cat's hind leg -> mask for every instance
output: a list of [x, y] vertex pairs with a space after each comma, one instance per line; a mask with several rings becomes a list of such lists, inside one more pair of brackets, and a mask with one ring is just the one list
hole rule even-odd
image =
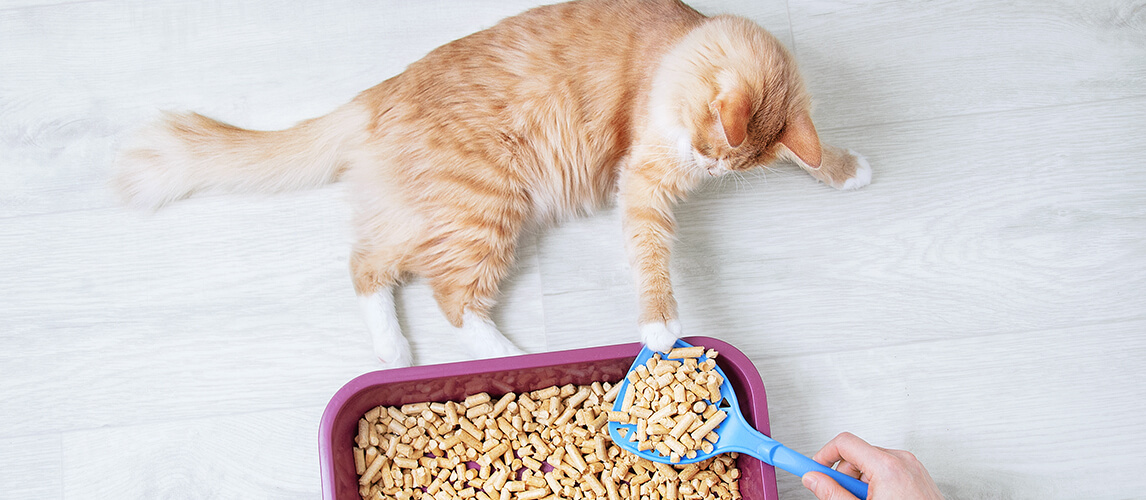
[[[494, 306], [500, 280], [506, 275], [513, 261], [515, 244], [511, 239], [499, 239], [490, 234], [460, 242], [448, 237], [442, 238], [430, 253], [433, 257], [425, 268], [434, 270], [428, 277], [440, 309], [457, 331], [459, 339], [473, 358], [490, 358], [524, 353], [499, 331], [490, 318], [489, 311]], [[470, 228], [470, 235], [474, 235], [474, 228]], [[513, 234], [511, 230], [500, 234]]]
[[373, 342], [373, 350], [378, 359], [389, 368], [407, 367], [413, 365], [412, 352], [409, 343], [401, 331], [397, 319], [392, 287], [378, 289], [373, 293], [359, 296], [359, 303], [362, 314]]
[[362, 315], [373, 342], [373, 351], [380, 361], [389, 368], [409, 367], [413, 364], [412, 352], [408, 341], [401, 331], [397, 318], [393, 292], [397, 282], [398, 274], [394, 260], [385, 252], [375, 251], [365, 251], [361, 245], [356, 248], [351, 257], [351, 271]]
[[500, 332], [489, 318], [468, 310], [463, 315], [463, 325], [457, 330], [461, 340], [474, 358], [488, 358], [526, 354]]
[[479, 359], [524, 354], [522, 350], [517, 347], [497, 329], [489, 316], [489, 310], [493, 304], [493, 298], [496, 293], [496, 285], [492, 288], [476, 283], [439, 278], [430, 280], [440, 308], [456, 329], [460, 341], [472, 358]]

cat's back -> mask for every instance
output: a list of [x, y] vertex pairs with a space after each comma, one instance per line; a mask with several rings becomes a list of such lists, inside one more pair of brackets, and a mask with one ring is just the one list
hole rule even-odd
[[652, 78], [663, 55], [705, 17], [677, 0], [584, 0], [536, 8], [504, 20], [494, 26], [439, 47], [395, 77], [361, 94], [357, 100], [374, 114], [368, 132], [385, 159], [387, 175], [428, 208], [456, 196], [460, 187], [478, 198], [521, 204], [526, 218], [537, 220], [561, 219], [606, 204], [616, 186], [617, 168], [637, 134]]
[[391, 109], [397, 100], [413, 113], [406, 117], [422, 118], [431, 124], [449, 116], [455, 127], [469, 123], [479, 128], [488, 128], [488, 119], [509, 118], [505, 111], [523, 112], [535, 105], [552, 106], [551, 99], [586, 105], [578, 112], [597, 114], [628, 107], [639, 95], [664, 51], [705, 17], [678, 0], [581, 0], [535, 8], [503, 20], [490, 28], [442, 45], [411, 65], [401, 75], [371, 91], [380, 103]]
[[451, 69], [465, 71], [471, 68], [494, 69], [504, 65], [506, 70], [521, 70], [523, 75], [537, 69], [559, 70], [558, 74], [570, 74], [594, 63], [606, 63], [645, 53], [652, 47], [660, 48], [685, 34], [702, 19], [702, 15], [678, 0], [579, 0], [535, 8], [505, 19], [491, 27], [441, 46], [410, 67], [414, 70], [437, 73], [446, 68], [443, 63], [473, 62]]
[[679, 0], [579, 0], [535, 8], [504, 20], [493, 27], [473, 35], [479, 49], [482, 43], [530, 43], [518, 48], [520, 54], [526, 56], [547, 56], [567, 62], [587, 55], [602, 61], [644, 49], [647, 44], [661, 45], [681, 36], [704, 17]]

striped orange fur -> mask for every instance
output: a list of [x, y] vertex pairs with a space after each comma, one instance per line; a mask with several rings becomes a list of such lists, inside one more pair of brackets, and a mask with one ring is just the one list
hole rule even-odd
[[169, 114], [122, 150], [115, 183], [133, 204], [156, 206], [205, 190], [272, 191], [305, 188], [341, 179], [350, 183], [357, 238], [350, 263], [354, 287], [364, 302], [378, 357], [395, 366], [410, 364], [409, 348], [394, 322], [391, 289], [409, 274], [427, 278], [444, 315], [474, 343], [477, 356], [517, 352], [488, 319], [523, 229], [586, 213], [617, 198], [623, 211], [624, 232], [640, 299], [643, 339], [656, 349], [666, 349], [679, 331], [668, 265], [674, 225], [672, 207], [704, 178], [766, 164], [780, 157], [791, 159], [828, 183], [857, 178], [858, 158], [846, 153], [825, 156], [809, 116], [809, 101], [791, 56], [777, 40], [753, 22], [734, 16], [705, 17], [677, 0], [584, 0], [534, 9], [438, 48], [397, 75], [366, 91], [332, 113], [279, 132], [246, 131], [196, 114]]

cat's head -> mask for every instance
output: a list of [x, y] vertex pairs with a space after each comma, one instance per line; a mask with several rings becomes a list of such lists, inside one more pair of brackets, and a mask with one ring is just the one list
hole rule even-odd
[[713, 176], [763, 165], [781, 156], [794, 160], [806, 168], [817, 169], [821, 161], [821, 146], [809, 113], [810, 103], [792, 57], [775, 38], [757, 25], [745, 19], [731, 16], [719, 16], [709, 20], [686, 36], [666, 58], [654, 84], [653, 118], [665, 133], [683, 162]]

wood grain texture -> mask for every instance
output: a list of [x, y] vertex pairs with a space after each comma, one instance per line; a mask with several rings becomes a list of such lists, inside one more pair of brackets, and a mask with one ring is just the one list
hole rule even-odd
[[[21, 348], [0, 352], [3, 367], [25, 375], [0, 381], [9, 402], [22, 411], [0, 413], [0, 436], [39, 433], [66, 404], [77, 404], [71, 413], [93, 427], [263, 410], [298, 404], [321, 405], [347, 379], [378, 367], [359, 314], [347, 271], [348, 210], [335, 194], [336, 188], [269, 198], [190, 200], [153, 214], [135, 214], [120, 208], [10, 219], [0, 229], [1, 240], [22, 242], [8, 250], [0, 269], [10, 290], [0, 306], [0, 314], [14, 327], [4, 335]], [[438, 311], [426, 285], [415, 283], [399, 295], [400, 321], [407, 330], [417, 361], [426, 365], [469, 358], [453, 340], [453, 330]], [[529, 351], [544, 351], [536, 273], [527, 244], [517, 273], [505, 284], [503, 302], [523, 314], [494, 316], [507, 336]], [[300, 359], [307, 359], [307, 369], [291, 369]]]
[[447, 2], [427, 3], [343, 1], [300, 4], [279, 1], [199, 2], [133, 0], [122, 2], [98, 1], [0, 10], [0, 67], [5, 68], [0, 104], [5, 116], [0, 126], [6, 182], [0, 185], [0, 216], [28, 214], [113, 206], [117, 203], [104, 187], [116, 142], [164, 109], [193, 110], [247, 128], [277, 129], [329, 112], [361, 91], [397, 73], [435, 47], [478, 30], [536, 4], [528, 1], [476, 2], [462, 10]]
[[242, 413], [205, 419], [187, 419], [126, 427], [109, 427], [65, 434], [64, 461], [69, 465], [65, 471], [64, 498], [177, 498], [312, 499], [317, 497], [315, 486], [318, 482], [317, 445], [318, 422], [323, 407], [312, 407], [251, 413]]
[[[673, 274], [686, 333], [769, 338], [768, 357], [817, 352], [825, 347], [811, 339], [834, 338], [830, 348], [844, 350], [918, 341], [1058, 328], [1083, 323], [1104, 323], [1144, 317], [1141, 308], [1127, 308], [1125, 303], [1146, 303], [1146, 276], [1139, 268], [1144, 249], [1139, 228], [1146, 228], [1146, 172], [1110, 166], [1134, 164], [1146, 151], [1136, 129], [1124, 125], [1146, 115], [1146, 99], [962, 117], [833, 131], [824, 135], [873, 153], [870, 158], [877, 170], [872, 186], [856, 192], [836, 192], [791, 167], [780, 167], [778, 173], [715, 184], [679, 207], [680, 230], [673, 257]], [[619, 215], [611, 211], [602, 217], [576, 222], [554, 230], [540, 241], [548, 334], [575, 338], [587, 309], [601, 316], [601, 331], [636, 330], [635, 304], [621, 244]], [[543, 258], [573, 246], [587, 251], [558, 259]], [[927, 149], [894, 144], [927, 144]]]
[[[705, 0], [694, 4], [701, 12], [748, 14], [796, 50], [817, 102], [815, 116], [823, 139], [864, 152], [875, 169], [873, 184], [857, 192], [838, 193], [791, 166], [710, 183], [681, 206], [672, 270], [686, 333], [723, 337], [755, 360], [767, 387], [774, 436], [807, 454], [842, 430], [919, 455], [950, 499], [1139, 498], [1146, 487], [1138, 468], [1146, 427], [1146, 191], [1146, 9], [1140, 1], [989, 1]], [[195, 109], [247, 128], [279, 128], [326, 112], [436, 47], [533, 5], [536, 1], [488, 2], [54, 1], [22, 0], [0, 4], [0, 406], [0, 499], [140, 498], [316, 498], [319, 494], [316, 437], [319, 414], [331, 395], [350, 378], [376, 368], [346, 271], [351, 236], [343, 186], [277, 196], [204, 196], [146, 214], [124, 209], [104, 186], [117, 142], [161, 108]], [[636, 305], [616, 210], [609, 210], [526, 236], [493, 318], [510, 339], [531, 353], [636, 340]], [[467, 359], [423, 282], [413, 282], [398, 293], [399, 319], [421, 364]], [[782, 499], [811, 499], [792, 476], [779, 475]]]
[[[58, 498], [63, 488], [63, 425], [58, 425], [53, 431], [37, 435], [12, 438], [0, 438], [0, 479], [0, 499], [15, 500], [30, 498]], [[5, 402], [4, 411], [19, 411], [17, 406], [8, 406]]]
[[811, 90], [821, 105], [816, 116], [821, 127], [850, 126], [1113, 99], [1146, 94], [1146, 12], [1141, 1], [1112, 0], [1018, 1], [1001, 3], [988, 0], [915, 2], [898, 0], [859, 2], [827, 0], [789, 1], [796, 50]]
[[[877, 444], [912, 451], [925, 463], [947, 498], [1135, 498], [1144, 481], [1129, 463], [1139, 452], [1142, 416], [1146, 410], [1146, 372], [1139, 361], [1146, 354], [1145, 321], [1140, 320], [1044, 331], [917, 343], [892, 347], [808, 355], [756, 362], [768, 386], [773, 436], [797, 450], [811, 454], [844, 427]], [[777, 474], [782, 498], [813, 498], [794, 476]], [[739, 340], [738, 346], [750, 354], [767, 348], [766, 341]]]

